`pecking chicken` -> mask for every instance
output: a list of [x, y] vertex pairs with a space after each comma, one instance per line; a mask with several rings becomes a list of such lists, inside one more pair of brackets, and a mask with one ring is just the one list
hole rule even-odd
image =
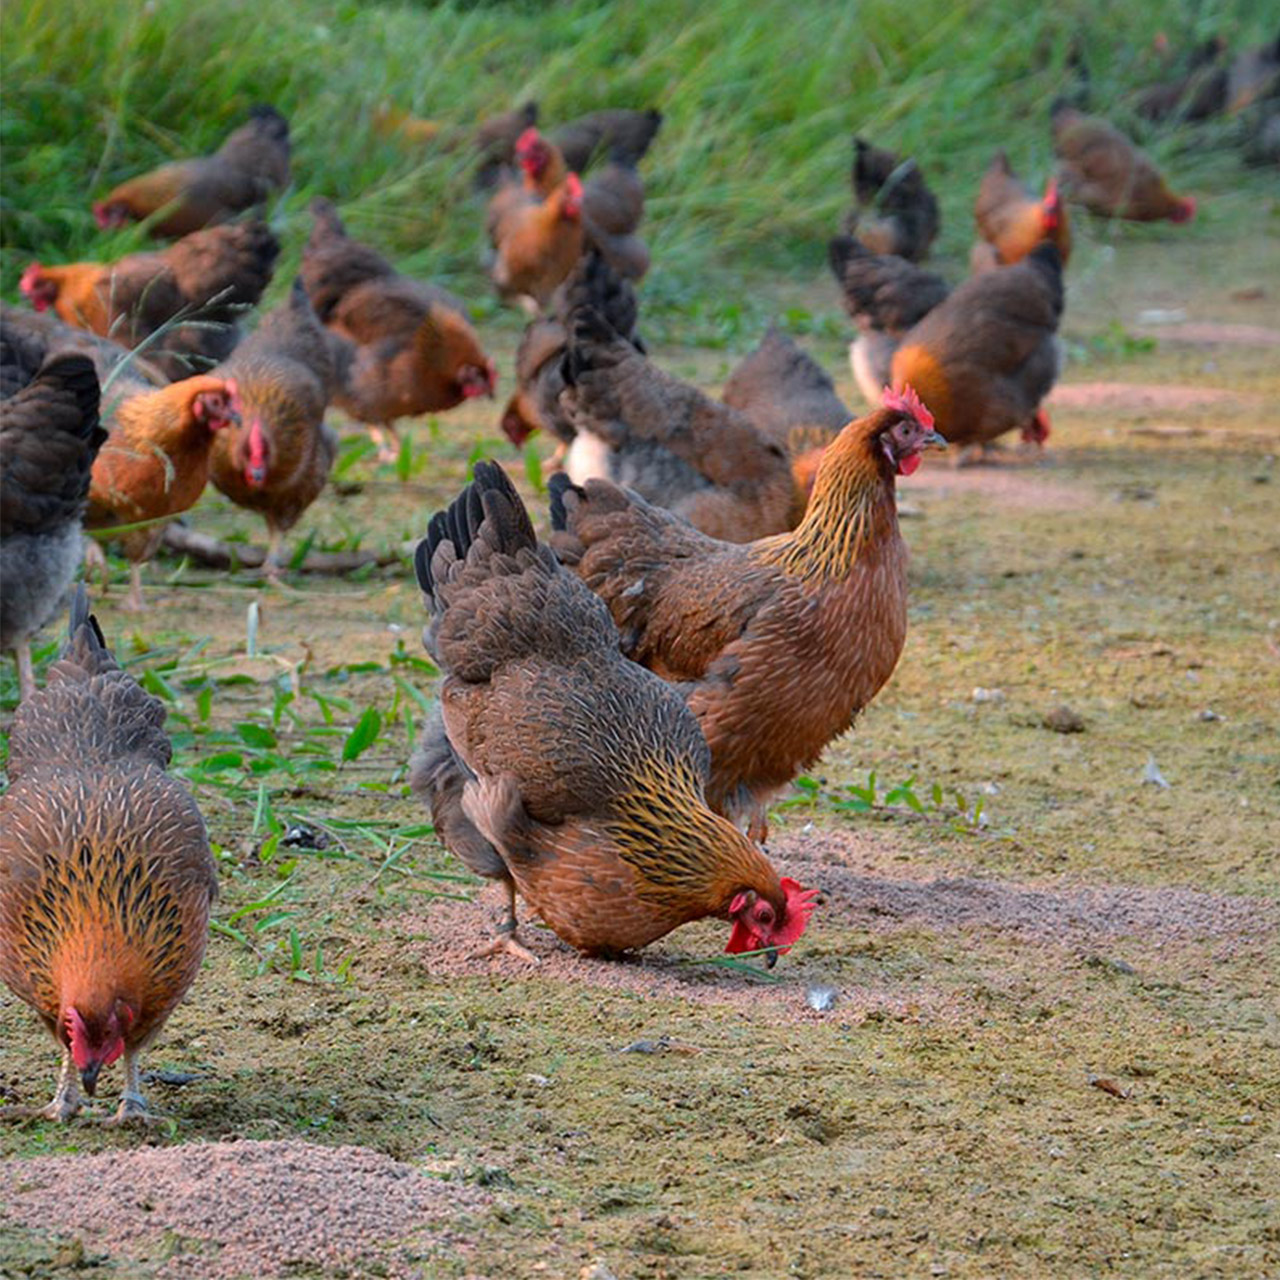
[[1054, 179], [1050, 178], [1042, 198], [1036, 199], [1013, 172], [1005, 152], [998, 149], [983, 177], [974, 207], [976, 225], [981, 239], [971, 260], [974, 272], [1022, 261], [1040, 241], [1050, 240], [1057, 246], [1064, 266], [1069, 258], [1071, 244], [1069, 220]]
[[270, 105], [253, 107], [248, 121], [230, 134], [216, 152], [206, 156], [170, 163], [120, 184], [92, 208], [100, 228], [118, 227], [163, 213], [151, 226], [153, 234], [176, 238], [229, 219], [247, 209], [263, 204], [274, 191], [282, 191], [290, 182], [290, 143], [288, 122]]
[[890, 677], [900, 656], [906, 632], [906, 549], [898, 529], [894, 476], [914, 472], [924, 449], [945, 444], [914, 394], [885, 391], [883, 408], [847, 425], [823, 455], [805, 517], [795, 530], [742, 546], [708, 538], [670, 514], [607, 481], [594, 480], [579, 488], [561, 473], [551, 477], [552, 549], [609, 607], [627, 655], [679, 688], [701, 726], [712, 754], [708, 803], [760, 841], [767, 835], [766, 805], [771, 797], [817, 760], [828, 743], [845, 731]]
[[[155, 553], [163, 537], [165, 521], [193, 506], [202, 493], [209, 475], [211, 447], [216, 433], [240, 420], [240, 402], [234, 379], [201, 374], [162, 388], [152, 388], [126, 375], [119, 377], [104, 398], [103, 413], [110, 432], [93, 466], [85, 528], [102, 532], [121, 544], [130, 563], [131, 590], [125, 607], [137, 611], [144, 607], [141, 590], [141, 565]], [[104, 531], [141, 524], [117, 534]]]
[[[23, 702], [36, 690], [29, 641], [58, 612], [83, 555], [82, 529], [93, 463], [106, 436], [99, 422], [99, 381], [91, 360], [83, 354], [65, 354], [48, 357], [27, 384], [0, 401], [0, 648], [14, 653]], [[9, 334], [0, 328], [0, 361], [8, 385], [19, 377], [20, 353], [11, 360]]]
[[1086, 115], [1058, 101], [1052, 108], [1051, 119], [1054, 150], [1059, 159], [1059, 178], [1065, 195], [1098, 215], [1141, 221], [1168, 220], [1179, 223], [1191, 220], [1196, 212], [1196, 199], [1173, 194], [1151, 159], [1109, 122], [1099, 117]]
[[301, 262], [301, 278], [317, 316], [333, 336], [339, 375], [335, 401], [346, 413], [368, 425], [385, 461], [398, 452], [397, 419], [448, 410], [475, 396], [493, 396], [498, 374], [459, 304], [442, 290], [400, 274], [379, 252], [350, 238], [331, 202], [320, 197], [311, 202], [314, 225]]
[[235, 382], [241, 405], [241, 420], [215, 436], [210, 461], [210, 475], [216, 487], [238, 505], [262, 513], [269, 531], [268, 575], [278, 577], [283, 538], [323, 490], [337, 454], [338, 436], [322, 419], [337, 381], [330, 344], [299, 279], [295, 281], [289, 298], [265, 316], [257, 330], [243, 342], [220, 372]]
[[731, 372], [720, 397], [727, 406], [745, 413], [760, 431], [785, 449], [789, 458], [793, 481], [793, 503], [787, 526], [793, 529], [802, 518], [811, 494], [822, 453], [854, 416], [836, 394], [832, 380], [814, 360], [776, 326], [771, 326], [758, 346]]
[[[145, 343], [147, 357], [174, 380], [205, 371], [229, 355], [239, 339], [238, 318], [243, 311], [257, 304], [270, 282], [280, 245], [270, 230], [262, 221], [213, 227], [190, 234], [160, 252], [130, 254], [114, 263], [85, 262], [54, 266], [31, 263], [20, 280], [21, 291], [38, 313], [52, 308], [61, 320], [134, 349]], [[195, 324], [171, 323], [177, 318], [195, 320]]]
[[904, 334], [947, 297], [950, 289], [942, 278], [898, 256], [873, 254], [854, 237], [840, 236], [829, 242], [829, 264], [842, 292], [845, 307], [860, 331], [849, 352], [853, 375], [868, 405], [878, 404], [882, 388], [890, 382], [892, 359]]
[[564, 465], [577, 484], [596, 476], [608, 478], [673, 511], [711, 536], [742, 542], [787, 529], [794, 488], [786, 449], [757, 428], [750, 418], [659, 369], [611, 326], [594, 296], [587, 296], [573, 309], [563, 370], [565, 385], [559, 403], [574, 433]]
[[80, 1087], [93, 1098], [101, 1070], [123, 1056], [124, 1087], [113, 1123], [148, 1119], [138, 1061], [193, 983], [203, 958], [217, 879], [203, 821], [188, 788], [165, 772], [171, 756], [163, 706], [115, 663], [80, 586], [72, 606], [69, 639], [44, 688], [22, 703], [16, 714], [9, 747], [10, 788], [0, 801], [0, 976], [16, 996], [35, 1010], [62, 1050], [62, 1067], [55, 1098], [37, 1114], [56, 1121], [69, 1121], [82, 1106]]
[[587, 255], [579, 263], [552, 299], [555, 316], [531, 320], [516, 351], [516, 389], [501, 419], [502, 430], [518, 447], [536, 430], [545, 430], [558, 440], [557, 464], [574, 439], [574, 431], [559, 403], [564, 386], [563, 363], [573, 308], [588, 300], [597, 305], [613, 330], [643, 354], [645, 349], [637, 331], [638, 305], [634, 289], [629, 282], [608, 268], [597, 255]]
[[[1003, 433], [1019, 428], [1025, 441], [1043, 446], [1051, 430], [1046, 413], [1039, 407], [1058, 377], [1062, 352], [1056, 335], [1064, 304], [1061, 259], [1053, 242], [1044, 241], [1019, 263], [994, 269], [966, 280], [903, 337], [891, 363], [892, 382], [895, 387], [913, 386], [934, 414], [941, 431], [953, 445], [984, 447]], [[957, 463], [973, 460], [975, 450], [966, 448]]]
[[901, 159], [893, 153], [873, 146], [860, 138], [854, 137], [855, 153], [851, 176], [856, 205], [846, 221], [846, 231], [857, 236], [872, 253], [893, 254], [917, 263], [926, 257], [941, 225], [938, 201], [926, 184], [914, 159]]
[[620, 654], [618, 633], [602, 603], [539, 544], [520, 498], [497, 464], [479, 463], [473, 481], [447, 511], [435, 514], [414, 561], [432, 617], [424, 639], [445, 677], [440, 697], [442, 716], [410, 767], [412, 789], [429, 807], [440, 838], [472, 871], [505, 884], [510, 908], [496, 940], [482, 955], [504, 951], [533, 960], [516, 938], [515, 900], [517, 892], [560, 938], [587, 955], [611, 956], [644, 946], [689, 921], [710, 917], [733, 921], [728, 951], [786, 950], [804, 933], [814, 894], [778, 875], [762, 851], [705, 803], [710, 760], [699, 726], [676, 691]]

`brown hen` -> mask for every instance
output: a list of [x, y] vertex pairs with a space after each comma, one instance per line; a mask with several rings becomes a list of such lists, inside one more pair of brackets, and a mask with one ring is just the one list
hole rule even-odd
[[937, 419], [939, 429], [952, 444], [980, 447], [1011, 430], [1020, 430], [1025, 440], [1043, 445], [1049, 434], [1049, 422], [1040, 405], [1057, 379], [1061, 358], [1057, 332], [1064, 304], [1061, 260], [1055, 244], [1045, 240], [1019, 263], [994, 269], [966, 280], [904, 335], [891, 363], [894, 387], [912, 386]]
[[609, 956], [644, 946], [685, 923], [710, 916], [734, 921], [728, 950], [787, 949], [805, 931], [812, 895], [778, 875], [763, 853], [706, 804], [709, 756], [697, 723], [676, 691], [620, 654], [617, 633], [602, 603], [540, 546], [518, 495], [497, 464], [480, 463], [474, 480], [447, 511], [436, 514], [416, 557], [417, 576], [433, 615], [425, 640], [445, 676], [441, 694], [442, 718], [413, 762], [410, 783], [428, 806], [441, 839], [476, 873], [503, 882], [509, 895], [509, 914], [488, 954], [503, 950], [532, 959], [515, 938], [517, 892], [560, 938], [586, 954]]
[[199, 498], [208, 479], [214, 433], [239, 421], [239, 399], [233, 379], [203, 374], [162, 388], [150, 388], [126, 375], [117, 379], [104, 398], [103, 414], [110, 433], [93, 466], [85, 529], [106, 532], [121, 526], [143, 525], [108, 535], [120, 543], [130, 563], [131, 590], [125, 608], [142, 610], [141, 565], [159, 548], [167, 518], [189, 509]]
[[[1049, 240], [1057, 245], [1064, 267], [1069, 259], [1071, 243], [1069, 220], [1054, 179], [1049, 180], [1042, 198], [1036, 199], [1014, 173], [1005, 152], [998, 149], [983, 177], [974, 206], [975, 218], [981, 241], [970, 258], [974, 271], [1021, 261], [1042, 241]], [[990, 247], [990, 256], [982, 251]]]
[[115, 1123], [148, 1118], [137, 1061], [185, 995], [200, 968], [218, 882], [201, 816], [187, 787], [164, 772], [171, 756], [163, 705], [117, 665], [104, 642], [81, 586], [72, 607], [69, 641], [50, 671], [47, 687], [19, 706], [10, 740], [9, 789], [0, 802], [0, 976], [17, 997], [33, 1008], [62, 1049], [62, 1068], [55, 1098], [38, 1115], [68, 1121], [81, 1107], [80, 1086], [94, 1097], [101, 1070], [123, 1056], [124, 1084]]
[[290, 183], [290, 146], [288, 121], [270, 105], [252, 108], [249, 120], [228, 136], [219, 149], [211, 155], [170, 163], [120, 184], [94, 206], [94, 216], [101, 228], [116, 227], [163, 212], [150, 228], [156, 236], [180, 237], [217, 222], [225, 221], [242, 211], [264, 203], [273, 192], [283, 190]]
[[1059, 159], [1059, 176], [1064, 193], [1098, 215], [1142, 221], [1169, 220], [1179, 224], [1193, 219], [1197, 208], [1195, 198], [1175, 195], [1151, 159], [1114, 126], [1100, 117], [1086, 115], [1066, 104], [1055, 102], [1051, 117], [1054, 150]]
[[385, 461], [398, 453], [397, 419], [448, 410], [475, 396], [492, 396], [498, 375], [459, 303], [442, 290], [400, 274], [381, 254], [349, 237], [332, 203], [320, 197], [312, 201], [313, 228], [302, 257], [301, 278], [317, 315], [335, 339], [339, 378], [334, 401], [353, 417], [368, 425]]
[[886, 406], [848, 425], [823, 454], [805, 517], [796, 530], [742, 546], [709, 538], [637, 496], [600, 479], [578, 488], [561, 474], [551, 478], [552, 548], [609, 607], [627, 655], [678, 687], [699, 722], [712, 753], [708, 803], [759, 840], [765, 838], [768, 799], [817, 760], [828, 743], [845, 730], [890, 677], [902, 650], [906, 628], [906, 549], [898, 529], [894, 476], [914, 472], [923, 449], [944, 444], [915, 396], [886, 393]]
[[[85, 262], [54, 266], [30, 263], [20, 281], [20, 289], [38, 312], [52, 308], [64, 323], [86, 329], [133, 349], [146, 342], [146, 356], [174, 380], [205, 371], [229, 355], [239, 339], [238, 317], [244, 310], [257, 304], [270, 282], [280, 245], [265, 223], [251, 222], [211, 228], [190, 234], [161, 252], [130, 254], [114, 263]], [[196, 320], [197, 324], [171, 324], [178, 318]], [[158, 340], [147, 341], [164, 328]]]
[[236, 504], [263, 514], [269, 533], [267, 576], [278, 577], [283, 538], [324, 489], [338, 450], [338, 436], [324, 421], [324, 412], [336, 387], [336, 372], [330, 344], [312, 309], [300, 279], [295, 281], [289, 298], [265, 316], [257, 330], [238, 347], [231, 360], [218, 372], [235, 381], [241, 404], [241, 420], [215, 436], [211, 457], [211, 477], [216, 487]]

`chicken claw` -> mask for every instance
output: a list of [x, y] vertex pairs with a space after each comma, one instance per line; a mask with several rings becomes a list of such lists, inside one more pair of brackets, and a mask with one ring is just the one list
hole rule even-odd
[[519, 960], [537, 965], [541, 963], [540, 959], [517, 940], [514, 927], [509, 930], [499, 926], [499, 935], [487, 946], [470, 954], [469, 958], [475, 959], [492, 957], [505, 953]]

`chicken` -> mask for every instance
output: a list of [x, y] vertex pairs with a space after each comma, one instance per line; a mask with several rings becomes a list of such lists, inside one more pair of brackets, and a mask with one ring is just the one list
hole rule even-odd
[[571, 169], [580, 172], [585, 171], [595, 159], [605, 155], [618, 162], [633, 167], [646, 155], [663, 122], [663, 114], [656, 109], [650, 108], [644, 111], [629, 109], [607, 109], [588, 113], [554, 129], [551, 136]]
[[789, 458], [793, 482], [793, 498], [787, 526], [793, 529], [802, 518], [814, 485], [821, 454], [854, 416], [837, 396], [832, 380], [812, 358], [775, 326], [770, 327], [756, 350], [743, 359], [726, 381], [721, 398], [725, 404], [746, 414], [761, 432], [784, 448]]
[[855, 154], [851, 177], [857, 207], [847, 218], [846, 232], [857, 236], [874, 254], [893, 254], [917, 263], [926, 257], [940, 227], [939, 205], [912, 158], [901, 159], [891, 152], [874, 147], [861, 138], [854, 137]]
[[576, 483], [599, 475], [634, 489], [649, 500], [667, 507], [710, 535], [740, 542], [787, 529], [792, 503], [793, 485], [786, 450], [758, 429], [747, 416], [660, 370], [615, 331], [593, 300], [585, 299], [573, 312], [563, 370], [566, 386], [560, 397], [561, 406], [575, 434], [566, 459], [566, 469]]
[[[585, 247], [597, 249], [617, 274], [627, 279], [638, 280], [646, 274], [650, 261], [648, 248], [636, 233], [644, 211], [644, 187], [634, 165], [624, 153], [612, 155], [607, 164], [594, 172], [582, 186], [581, 214]], [[548, 199], [567, 178], [570, 170], [561, 151], [534, 128], [528, 128], [517, 142], [515, 154], [522, 173], [522, 188], [530, 198], [540, 202]]]
[[120, 184], [92, 208], [100, 228], [118, 227], [163, 213], [150, 227], [157, 236], [178, 237], [228, 219], [242, 211], [263, 204], [274, 191], [282, 191], [290, 182], [290, 146], [288, 122], [270, 105], [252, 108], [249, 120], [230, 134], [219, 149], [210, 155], [168, 164]]
[[[106, 436], [99, 423], [99, 381], [90, 358], [80, 354], [62, 354], [48, 358], [28, 384], [0, 401], [0, 648], [15, 654], [21, 698], [24, 702], [35, 690], [29, 639], [51, 620], [60, 607], [82, 557], [82, 528], [93, 462]], [[9, 335], [0, 329], [0, 365], [11, 368]]]
[[198, 500], [207, 482], [214, 434], [240, 420], [240, 405], [236, 383], [228, 378], [202, 374], [156, 390], [126, 376], [119, 378], [104, 398], [103, 412], [110, 432], [93, 466], [85, 528], [94, 531], [148, 522], [111, 536], [122, 545], [130, 564], [131, 590], [125, 608], [142, 610], [141, 564], [152, 556], [162, 540], [165, 520], [188, 509]]
[[1057, 246], [1064, 266], [1069, 258], [1071, 244], [1069, 220], [1054, 179], [1048, 180], [1043, 197], [1037, 200], [1015, 175], [1004, 150], [998, 150], [983, 177], [974, 207], [975, 219], [981, 240], [976, 248], [980, 251], [989, 246], [992, 251], [990, 262], [980, 253], [981, 261], [970, 259], [976, 271], [1020, 261], [1041, 241], [1050, 240]]
[[1169, 220], [1179, 224], [1195, 217], [1196, 199], [1173, 194], [1150, 158], [1110, 123], [1098, 117], [1088, 116], [1060, 102], [1053, 105], [1051, 117], [1054, 148], [1059, 160], [1059, 180], [1066, 196], [1099, 215], [1140, 221]]
[[[114, 263], [83, 262], [54, 267], [32, 262], [21, 276], [20, 290], [38, 312], [52, 308], [61, 320], [135, 349], [145, 343], [147, 356], [173, 380], [207, 370], [230, 354], [240, 336], [237, 320], [242, 311], [257, 304], [271, 280], [280, 245], [265, 223], [252, 222], [215, 227], [192, 233], [160, 252], [131, 254]], [[173, 325], [178, 317], [198, 323]]]
[[81, 586], [72, 605], [69, 639], [44, 688], [23, 703], [15, 716], [9, 751], [10, 787], [0, 803], [0, 976], [17, 997], [35, 1010], [62, 1050], [61, 1074], [54, 1099], [37, 1115], [66, 1122], [82, 1107], [80, 1088], [92, 1099], [102, 1069], [123, 1056], [124, 1085], [114, 1124], [149, 1118], [141, 1087], [138, 1056], [155, 1038], [196, 977], [203, 957], [218, 880], [203, 821], [188, 788], [165, 772], [172, 750], [163, 728], [166, 709], [113, 661]]
[[441, 839], [477, 874], [503, 882], [510, 906], [496, 942], [481, 955], [505, 951], [532, 960], [516, 938], [515, 900], [517, 892], [561, 939], [585, 954], [611, 956], [646, 945], [685, 923], [710, 916], [734, 921], [728, 951], [785, 950], [804, 933], [814, 894], [779, 876], [761, 850], [708, 807], [704, 796], [711, 761], [697, 723], [676, 691], [620, 654], [618, 635], [602, 602], [539, 545], [521, 499], [496, 463], [479, 463], [473, 481], [447, 511], [435, 514], [415, 557], [416, 573], [432, 614], [425, 643], [445, 676], [440, 697], [442, 715], [411, 765], [411, 788], [428, 806]]
[[1136, 113], [1149, 120], [1158, 122], [1171, 118], [1193, 121], [1202, 121], [1220, 113], [1226, 104], [1228, 91], [1228, 69], [1222, 62], [1226, 49], [1226, 42], [1219, 36], [1205, 41], [1192, 50], [1183, 74], [1149, 87], [1139, 94], [1135, 104]]
[[338, 452], [338, 435], [324, 423], [324, 413], [336, 384], [336, 373], [330, 347], [300, 280], [295, 280], [289, 299], [271, 311], [219, 372], [235, 381], [241, 404], [241, 421], [214, 436], [209, 470], [215, 486], [236, 504], [262, 513], [269, 531], [268, 575], [278, 577], [283, 537], [323, 490]]
[[1061, 351], [1056, 335], [1064, 303], [1061, 260], [1056, 246], [1045, 240], [1019, 263], [998, 268], [965, 281], [904, 336], [891, 364], [893, 386], [912, 386], [936, 417], [939, 429], [952, 444], [981, 446], [1012, 429], [1021, 429], [1025, 439], [1042, 445], [1050, 432], [1047, 416], [1039, 406], [1057, 379]]
[[382, 101], [375, 107], [372, 117], [373, 131], [384, 138], [395, 138], [414, 145], [422, 145], [435, 141], [443, 132], [441, 122], [420, 117], [387, 101]]
[[945, 444], [914, 394], [886, 392], [882, 408], [847, 425], [821, 458], [811, 500], [798, 529], [743, 546], [714, 540], [606, 480], [575, 487], [562, 473], [551, 478], [552, 549], [608, 605], [627, 656], [676, 685], [699, 722], [711, 751], [711, 778], [706, 794], [711, 807], [762, 841], [767, 833], [766, 806], [773, 795], [817, 761], [827, 744], [844, 731], [891, 676], [902, 650], [906, 628], [906, 550], [896, 522], [895, 475], [913, 473], [924, 449]]
[[334, 400], [349, 415], [367, 424], [384, 461], [398, 453], [397, 419], [448, 410], [473, 397], [493, 395], [498, 374], [458, 302], [442, 290], [402, 275], [375, 250], [349, 237], [332, 203], [319, 197], [311, 203], [314, 226], [302, 257], [301, 278], [317, 316], [334, 337], [340, 376]]
[[552, 299], [556, 317], [534, 319], [527, 327], [515, 354], [517, 387], [501, 418], [502, 430], [519, 447], [533, 431], [541, 429], [554, 436], [559, 443], [558, 463], [576, 434], [560, 406], [560, 394], [564, 387], [563, 364], [568, 338], [568, 326], [573, 308], [587, 299], [597, 306], [614, 331], [642, 353], [646, 350], [637, 332], [638, 306], [635, 293], [629, 282], [608, 268], [597, 255], [583, 258]]
[[557, 287], [565, 280], [583, 254], [585, 239], [582, 211], [583, 189], [579, 176], [571, 172], [542, 200], [536, 199], [513, 182], [498, 189], [491, 201], [487, 217], [488, 234], [495, 253], [489, 274], [501, 299], [519, 301], [532, 316], [545, 311]]
[[850, 349], [851, 370], [868, 405], [878, 404], [882, 389], [890, 382], [892, 360], [903, 335], [948, 296], [949, 289], [944, 279], [898, 256], [873, 254], [855, 238], [841, 235], [829, 242], [829, 264], [842, 292], [845, 307], [860, 331]]

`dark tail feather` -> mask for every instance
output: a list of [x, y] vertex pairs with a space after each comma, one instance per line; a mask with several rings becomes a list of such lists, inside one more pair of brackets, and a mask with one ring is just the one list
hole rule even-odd
[[106, 644], [105, 638], [96, 617], [91, 613], [88, 592], [83, 582], [76, 584], [71, 603], [67, 638], [59, 658], [69, 658], [91, 674], [103, 671], [117, 669], [117, 665]]
[[564, 495], [571, 490], [581, 498], [585, 498], [585, 490], [573, 483], [566, 472], [556, 472], [548, 479], [548, 490], [550, 501], [550, 515], [553, 532], [564, 532], [568, 531], [568, 513], [564, 500]]

